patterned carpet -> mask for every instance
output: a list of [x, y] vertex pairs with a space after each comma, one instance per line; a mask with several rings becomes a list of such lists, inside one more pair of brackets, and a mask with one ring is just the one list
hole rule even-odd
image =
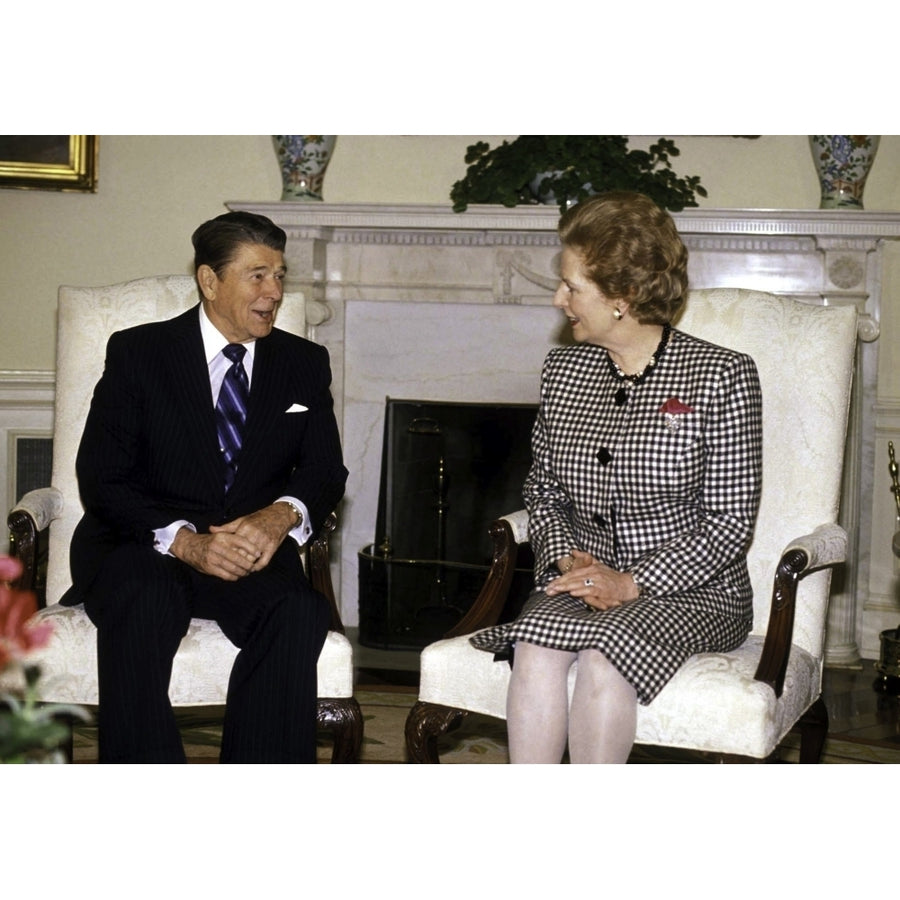
[[[360, 762], [366, 764], [400, 764], [408, 762], [405, 748], [404, 727], [407, 714], [416, 697], [414, 688], [390, 686], [375, 690], [361, 690], [356, 693], [364, 716], [364, 736]], [[472, 714], [465, 718], [459, 728], [444, 737], [439, 744], [441, 764], [503, 764], [508, 762], [505, 722], [491, 718]], [[192, 707], [178, 710], [178, 715], [189, 763], [217, 763], [221, 727], [222, 707]], [[900, 746], [878, 741], [831, 736], [826, 741], [821, 763], [832, 764], [900, 763]], [[694, 753], [639, 746], [634, 749], [630, 763], [706, 763], [707, 759]], [[93, 763], [97, 761], [96, 727], [80, 726], [76, 728], [74, 743], [74, 763]], [[790, 734], [778, 749], [777, 762], [797, 763], [800, 738]], [[331, 743], [323, 734], [319, 742], [319, 763], [330, 763]]]
[[[404, 729], [407, 713], [417, 698], [413, 690], [381, 690], [377, 691], [362, 691], [357, 694], [364, 716], [364, 734], [361, 758], [362, 763], [408, 763], [405, 747]], [[462, 763], [497, 764], [508, 763], [505, 722], [485, 716], [469, 715], [460, 726], [439, 742], [441, 762], [447, 764]], [[326, 742], [320, 742], [320, 759], [329, 752]]]
[[[360, 762], [370, 764], [397, 764], [407, 762], [404, 735], [404, 727], [408, 710], [415, 701], [415, 693], [412, 689], [398, 688], [373, 691], [359, 691], [356, 695], [362, 709], [364, 720], [364, 735]], [[481, 716], [469, 716], [457, 730], [444, 738], [440, 743], [441, 763], [508, 763], [505, 722]], [[177, 710], [189, 763], [217, 763], [223, 709], [219, 707], [193, 707]], [[74, 732], [74, 763], [95, 763], [97, 759], [96, 727], [78, 726]], [[320, 737], [318, 757], [320, 763], [330, 763], [331, 746], [327, 736]]]

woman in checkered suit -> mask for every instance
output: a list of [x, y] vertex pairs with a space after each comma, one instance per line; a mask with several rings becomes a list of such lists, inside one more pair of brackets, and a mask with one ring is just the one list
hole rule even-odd
[[[616, 192], [595, 196], [565, 212], [560, 222], [561, 278], [553, 303], [568, 317], [575, 345], [551, 349], [542, 374], [540, 407], [532, 435], [533, 464], [523, 487], [535, 564], [535, 589], [518, 620], [473, 635], [476, 648], [514, 656], [507, 711], [511, 762], [560, 762], [568, 742], [571, 762], [626, 762], [634, 741], [637, 704], [649, 704], [686, 659], [699, 651], [729, 651], [744, 642], [752, 623], [752, 596], [745, 556], [752, 534], [760, 496], [762, 448], [761, 393], [755, 363], [748, 356], [702, 341], [670, 327], [685, 300], [688, 255], [670, 216], [641, 194]], [[570, 664], [578, 659], [577, 676], [570, 709], [566, 685]]]

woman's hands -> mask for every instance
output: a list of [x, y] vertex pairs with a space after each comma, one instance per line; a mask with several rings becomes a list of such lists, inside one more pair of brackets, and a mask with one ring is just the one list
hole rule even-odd
[[579, 550], [572, 550], [568, 557], [561, 559], [557, 565], [564, 574], [550, 582], [546, 589], [546, 593], [551, 596], [567, 593], [582, 600], [592, 607], [603, 610], [621, 605], [638, 598], [638, 588], [630, 574], [618, 572], [603, 564], [594, 560], [590, 554]]

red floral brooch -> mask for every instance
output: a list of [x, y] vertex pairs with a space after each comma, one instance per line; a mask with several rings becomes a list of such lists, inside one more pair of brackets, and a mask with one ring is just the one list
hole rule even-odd
[[680, 426], [680, 421], [678, 417], [685, 414], [695, 412], [691, 406], [685, 404], [676, 397], [671, 397], [659, 407], [659, 412], [665, 416], [665, 425], [669, 430], [676, 431]]

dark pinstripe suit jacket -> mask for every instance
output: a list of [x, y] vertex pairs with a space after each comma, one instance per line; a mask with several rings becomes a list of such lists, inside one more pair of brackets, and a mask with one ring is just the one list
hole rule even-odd
[[[70, 550], [73, 586], [62, 602], [79, 603], [107, 553], [123, 542], [153, 543], [153, 531], [183, 518], [201, 530], [258, 510], [286, 493], [306, 503], [315, 532], [342, 497], [346, 478], [330, 389], [331, 373], [326, 349], [280, 329], [257, 341], [243, 446], [236, 478], [227, 496], [224, 491], [224, 464], [219, 451], [209, 379], [200, 330], [198, 306], [173, 319], [144, 325], [113, 334], [108, 342], [104, 372], [96, 387], [75, 464], [85, 513], [74, 534]], [[287, 413], [294, 404], [306, 407], [306, 411]]]

